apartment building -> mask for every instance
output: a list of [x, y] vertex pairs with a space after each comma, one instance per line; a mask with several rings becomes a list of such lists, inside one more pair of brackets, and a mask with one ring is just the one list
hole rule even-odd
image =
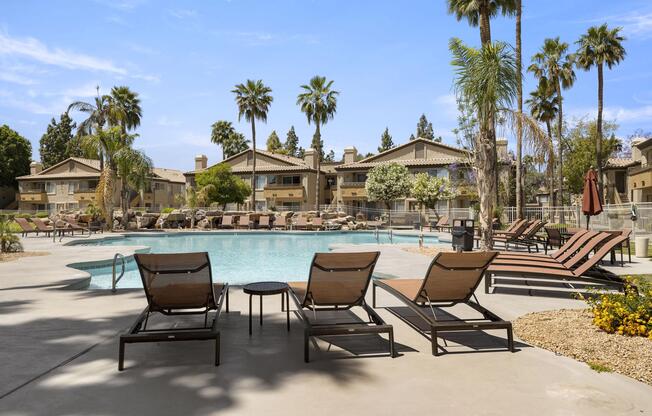
[[[257, 210], [275, 209], [282, 210], [306, 210], [315, 208], [316, 179], [318, 174], [320, 178], [320, 205], [339, 206], [353, 206], [362, 209], [386, 208], [380, 204], [368, 200], [365, 189], [365, 183], [369, 169], [380, 164], [394, 162], [405, 165], [411, 173], [426, 172], [432, 175], [449, 178], [461, 193], [452, 201], [441, 201], [441, 208], [468, 207], [475, 197], [472, 169], [469, 165], [469, 151], [420, 138], [368, 158], [359, 159], [356, 147], [346, 147], [342, 162], [321, 163], [317, 172], [317, 153], [312, 149], [307, 150], [303, 159], [273, 153], [258, 149], [255, 197]], [[248, 149], [221, 162], [229, 165], [234, 173], [249, 182], [252, 174], [253, 149]], [[507, 140], [499, 140], [500, 180], [508, 190], [511, 162], [507, 153]], [[195, 186], [195, 175], [208, 168], [207, 157], [199, 154], [195, 159], [195, 170], [185, 173], [187, 186]], [[415, 199], [409, 198], [393, 202], [393, 208], [401, 210], [414, 210], [418, 208]], [[247, 204], [242, 207], [227, 207], [231, 209], [250, 209]]]
[[[30, 174], [17, 178], [19, 186], [18, 204], [20, 210], [33, 210], [55, 212], [70, 210], [82, 209], [96, 202], [95, 191], [99, 181], [101, 172], [99, 160], [79, 158], [69, 158], [43, 171], [41, 163], [33, 162], [30, 167]], [[153, 168], [148, 188], [142, 195], [135, 193], [130, 196], [130, 206], [157, 209], [180, 206], [178, 195], [185, 195], [185, 179], [182, 172], [177, 170], [160, 168]], [[120, 203], [121, 182], [118, 180], [113, 198], [116, 206]]]

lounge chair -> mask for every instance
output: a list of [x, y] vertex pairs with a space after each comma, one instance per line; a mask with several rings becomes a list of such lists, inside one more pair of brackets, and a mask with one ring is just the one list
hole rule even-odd
[[512, 244], [516, 246], [526, 246], [529, 253], [533, 245], [538, 253], [539, 249], [538, 244], [542, 242], [536, 239], [536, 235], [545, 224], [543, 221], [538, 220], [534, 220], [527, 225], [520, 235], [517, 236], [518, 230], [512, 235], [498, 236], [493, 238], [495, 242], [503, 242], [506, 250], [509, 250], [509, 245]]
[[259, 218], [258, 228], [264, 228], [271, 229], [270, 224], [270, 217], [266, 215], [261, 215]]
[[628, 228], [624, 228], [622, 231], [622, 235], [628, 238], [618, 247], [616, 247], [620, 250], [621, 256], [621, 265], [623, 262], [623, 251], [626, 246], [628, 253], [628, 262], [631, 263], [631, 249], [630, 238], [632, 231], [632, 230]]
[[[485, 280], [485, 293], [490, 293], [490, 289], [494, 284], [495, 277], [520, 277], [527, 285], [532, 280], [542, 279], [549, 280], [557, 280], [572, 287], [574, 283], [579, 282], [583, 284], [588, 283], [598, 283], [607, 286], [614, 286], [621, 290], [624, 282], [622, 278], [608, 271], [597, 268], [598, 263], [617, 246], [623, 242], [627, 237], [623, 236], [618, 236], [604, 241], [595, 254], [588, 258], [580, 265], [572, 270], [564, 265], [564, 267], [558, 267], [545, 264], [524, 265], [504, 264], [493, 264], [488, 268]], [[580, 252], [574, 256], [580, 256]]]
[[548, 247], [551, 249], [555, 247], [561, 247], [564, 243], [564, 239], [561, 233], [561, 229], [550, 227], [544, 227], [547, 235], [546, 242], [544, 247], [544, 251], [547, 252]]
[[218, 228], [234, 228], [233, 220], [233, 216], [229, 215], [224, 215], [223, 214], [221, 223]]
[[248, 215], [241, 215], [240, 217], [239, 215], [238, 223], [236, 227], [238, 229], [249, 229], [250, 227], [250, 216]]
[[594, 231], [583, 230], [574, 235], [556, 251], [550, 255], [546, 254], [532, 253], [506, 252], [501, 252], [497, 258], [498, 259], [514, 259], [518, 260], [527, 259], [535, 259], [542, 261], [563, 262], [579, 250], [591, 239], [595, 237], [598, 233]]
[[273, 224], [273, 228], [276, 230], [285, 230], [288, 228], [288, 224], [285, 215], [275, 215], [274, 221]]
[[[387, 333], [389, 338], [389, 355], [395, 357], [393, 330], [391, 325], [385, 323], [382, 319], [365, 301], [365, 295], [371, 279], [373, 271], [379, 256], [380, 252], [360, 252], [356, 253], [316, 253], [310, 267], [308, 282], [290, 282], [290, 294], [298, 309], [298, 315], [304, 326], [304, 361], [309, 363], [309, 338], [315, 336], [332, 336], [339, 335], [376, 334]], [[328, 311], [340, 311], [345, 314], [351, 307], [361, 307], [369, 318], [368, 322], [357, 319], [349, 319], [335, 323], [321, 317], [322, 313]]]
[[35, 225], [38, 231], [44, 233], [48, 236], [54, 231], [54, 227], [46, 225], [40, 218], [32, 217], [34, 218], [31, 218], [32, 223]]
[[323, 219], [320, 217], [315, 217], [310, 225], [310, 229], [313, 230], [322, 230], [323, 228]]
[[[200, 252], [198, 253], [149, 254], [135, 254], [134, 257], [140, 273], [148, 305], [125, 334], [120, 336], [119, 345], [119, 361], [118, 368], [121, 372], [124, 367], [124, 358], [125, 344], [132, 343], [177, 341], [204, 340], [215, 340], [215, 349], [214, 364], [219, 366], [220, 358], [220, 333], [217, 327], [218, 319], [224, 302], [226, 301], [226, 310], [228, 314], [228, 284], [213, 283], [208, 253]], [[165, 316], [188, 315], [204, 315], [204, 325], [197, 327], [181, 327], [177, 325], [163, 329], [147, 329], [148, 320], [151, 314], [157, 312]], [[208, 316], [210, 311], [216, 311], [213, 319], [209, 325]]]
[[505, 230], [496, 230], [492, 233], [497, 236], [501, 235], [505, 235], [515, 232], [518, 227], [524, 225], [522, 224], [528, 222], [528, 220], [524, 219], [519, 219], [521, 220], [516, 220], [509, 225]]
[[303, 216], [299, 216], [296, 221], [296, 222], [293, 223], [292, 229], [303, 230], [307, 230], [309, 227], [307, 220], [307, 218]]
[[75, 231], [79, 231], [83, 234], [82, 235], [86, 232], [90, 233], [90, 229], [79, 224], [76, 219], [72, 218], [68, 218], [63, 220], [66, 224], [66, 228], [67, 228], [72, 231], [71, 232], [73, 236]]
[[439, 231], [441, 227], [445, 226], [448, 224], [449, 216], [447, 215], [442, 215], [436, 223], [431, 223], [430, 226], [431, 232], [433, 229]]
[[[510, 351], [514, 351], [513, 335], [511, 322], [502, 319], [487, 309], [480, 305], [474, 293], [489, 266], [498, 253], [494, 252], [468, 252], [466, 253], [439, 253], [433, 260], [424, 278], [420, 279], [401, 279], [375, 280], [373, 284], [373, 305], [376, 305], [376, 287], [382, 288], [400, 300], [430, 327], [430, 337], [433, 355], [439, 355], [438, 341], [438, 332], [503, 329], [507, 330], [507, 346]], [[484, 319], [469, 319], [441, 320], [436, 317], [434, 308], [450, 307], [461, 303], [465, 304], [481, 313]]]
[[25, 218], [16, 217], [14, 220], [20, 227], [22, 231], [21, 230], [21, 235], [26, 238], [27, 234], [35, 233], [37, 236], [39, 232], [39, 230], [38, 229], [33, 227]]

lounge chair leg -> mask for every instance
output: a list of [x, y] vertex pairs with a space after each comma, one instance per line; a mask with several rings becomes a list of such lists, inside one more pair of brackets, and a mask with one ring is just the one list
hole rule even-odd
[[374, 282], [372, 285], [372, 307], [375, 308], [376, 308], [376, 286]]
[[215, 354], [215, 366], [219, 366], [220, 364], [220, 333], [217, 333], [216, 337]]
[[485, 282], [485, 293], [488, 294], [490, 293], [491, 280], [492, 278], [490, 274], [488, 273], [486, 273], [484, 278]]
[[439, 355], [438, 348], [437, 336], [437, 332], [435, 328], [431, 326], [431, 339], [432, 351], [432, 355], [437, 356]]
[[392, 358], [396, 358], [395, 348], [394, 339], [393, 328], [390, 328], [389, 331], [389, 343], [390, 355]]
[[309, 362], [309, 335], [307, 331], [308, 330], [304, 331], [304, 362], [307, 363]]
[[513, 336], [513, 331], [511, 326], [511, 324], [507, 330], [508, 340], [508, 348], [510, 352], [515, 352]]
[[229, 313], [229, 290], [227, 286], [226, 295], [226, 313]]
[[121, 340], [120, 339], [119, 348], [119, 360], [118, 369], [119, 371], [123, 371], [124, 367], [124, 361], [125, 343]]

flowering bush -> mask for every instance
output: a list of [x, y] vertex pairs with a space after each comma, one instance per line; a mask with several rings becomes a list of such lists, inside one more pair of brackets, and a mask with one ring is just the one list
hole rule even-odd
[[652, 340], [652, 286], [647, 282], [641, 279], [634, 279], [628, 278], [624, 293], [611, 293], [597, 292], [585, 299], [592, 309], [593, 317], [593, 323], [601, 329], [609, 333], [617, 333], [622, 335], [647, 337]]

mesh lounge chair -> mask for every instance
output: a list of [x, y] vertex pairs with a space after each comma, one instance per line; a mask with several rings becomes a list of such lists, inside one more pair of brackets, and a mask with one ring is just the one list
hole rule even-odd
[[36, 227], [38, 231], [38, 232], [42, 232], [46, 234], [46, 236], [49, 236], [54, 230], [55, 229], [51, 226], [46, 225], [40, 218], [33, 217], [35, 218], [31, 218], [32, 222]]
[[494, 231], [494, 235], [498, 236], [512, 233], [520, 226], [522, 226], [522, 224], [527, 222], [527, 220], [525, 219], [521, 219], [513, 222], [504, 230], [496, 230]]
[[504, 252], [500, 253], [497, 259], [513, 259], [517, 260], [528, 259], [535, 259], [539, 261], [562, 262], [566, 260], [573, 255], [591, 239], [599, 233], [593, 231], [584, 230], [573, 235], [562, 247], [550, 255], [546, 254], [536, 254], [512, 252]]
[[288, 224], [285, 215], [275, 215], [274, 223], [273, 224], [273, 228], [276, 230], [285, 230], [288, 228]]
[[306, 230], [310, 227], [309, 226], [307, 222], [307, 218], [303, 216], [299, 216], [296, 221], [297, 222], [294, 222], [292, 227], [293, 229], [302, 230]]
[[24, 218], [15, 217], [14, 220], [20, 227], [22, 231], [21, 230], [21, 234], [24, 238], [27, 234], [35, 233], [38, 235], [39, 231], [39, 230], [35, 228]]
[[498, 236], [494, 238], [494, 241], [503, 242], [506, 250], [509, 250], [509, 245], [512, 244], [516, 246], [526, 246], [529, 252], [531, 251], [531, 247], [534, 246], [537, 252], [539, 251], [538, 245], [540, 241], [536, 239], [536, 235], [545, 224], [545, 223], [539, 220], [535, 220], [530, 222], [520, 235], [516, 235]]
[[[382, 319], [365, 301], [365, 294], [369, 285], [375, 265], [380, 254], [379, 252], [360, 252], [356, 253], [316, 253], [311, 264], [308, 282], [290, 282], [290, 293], [298, 309], [298, 315], [305, 327], [304, 336], [304, 361], [309, 363], [309, 337], [314, 336], [325, 336], [387, 333], [389, 338], [389, 354], [394, 358], [394, 339], [392, 326], [385, 323]], [[320, 314], [325, 311], [347, 310], [356, 306], [363, 308], [369, 318], [368, 322], [356, 320], [334, 323], [326, 321], [320, 322]]]
[[315, 217], [310, 225], [310, 229], [315, 230], [322, 230], [323, 228], [323, 219], [320, 217]]
[[271, 229], [270, 224], [270, 217], [266, 215], [261, 215], [259, 218], [258, 228], [264, 228]]
[[436, 223], [431, 223], [431, 231], [434, 229], [438, 231], [439, 231], [442, 227], [447, 225], [449, 220], [449, 216], [447, 215], [442, 215]]
[[[624, 281], [621, 277], [596, 267], [600, 261], [616, 247], [624, 241], [627, 237], [621, 235], [607, 240], [601, 245], [595, 254], [588, 258], [578, 267], [572, 270], [567, 267], [552, 267], [540, 264], [532, 265], [493, 264], [488, 268], [485, 280], [485, 293], [490, 293], [490, 290], [494, 283], [494, 277], [507, 276], [515, 276], [520, 277], [528, 283], [532, 280], [542, 279], [551, 280], [558, 280], [561, 282], [568, 282], [597, 283], [622, 289]], [[572, 289], [572, 283], [566, 283], [570, 285]], [[579, 253], [574, 256], [580, 256]]]
[[[373, 284], [373, 306], [376, 302], [376, 287], [382, 288], [400, 300], [430, 327], [430, 337], [433, 355], [439, 355], [437, 336], [439, 332], [479, 330], [506, 329], [507, 333], [507, 346], [510, 351], [514, 351], [513, 335], [511, 322], [503, 320], [495, 314], [480, 305], [474, 293], [484, 275], [487, 268], [498, 253], [494, 252], [471, 252], [467, 253], [439, 253], [433, 260], [424, 279], [407, 279], [375, 280]], [[436, 317], [434, 308], [450, 307], [461, 303], [469, 306], [482, 314], [484, 319], [471, 319], [441, 320]]]
[[221, 223], [218, 228], [234, 228], [233, 220], [233, 216], [229, 215], [225, 215], [221, 217], [223, 218], [222, 219]]
[[[215, 340], [215, 366], [220, 364], [220, 335], [217, 324], [223, 303], [226, 299], [226, 310], [228, 314], [228, 284], [213, 283], [208, 253], [198, 253], [150, 254], [134, 254], [141, 277], [148, 304], [128, 331], [120, 337], [119, 352], [119, 371], [123, 370], [125, 344], [130, 343], [199, 340]], [[172, 327], [164, 329], [147, 329], [149, 315], [156, 312], [167, 316], [199, 314], [204, 314], [204, 325], [200, 327]], [[208, 311], [217, 311], [210, 326], [208, 320]]]
[[75, 231], [79, 231], [83, 234], [86, 232], [90, 233], [90, 229], [79, 224], [76, 219], [70, 218], [68, 218], [63, 221], [66, 223], [66, 228], [67, 228], [72, 231], [71, 232], [73, 236]]
[[238, 224], [237, 224], [236, 228], [241, 229], [249, 229], [250, 227], [250, 216], [248, 215], [241, 215], [238, 220]]

